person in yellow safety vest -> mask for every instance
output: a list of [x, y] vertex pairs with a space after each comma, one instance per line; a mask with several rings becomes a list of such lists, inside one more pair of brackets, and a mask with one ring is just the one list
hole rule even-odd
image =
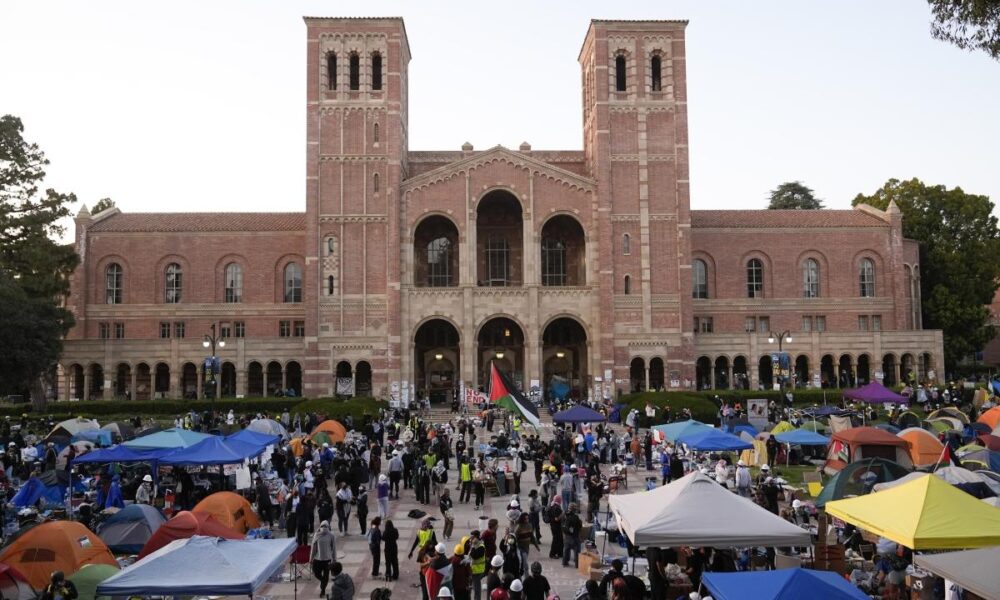
[[521, 420], [519, 417], [515, 416], [513, 420], [512, 431], [513, 429], [513, 438], [516, 442], [520, 440], [520, 436]]
[[486, 568], [486, 550], [485, 545], [480, 539], [480, 532], [477, 530], [473, 530], [467, 540], [463, 541], [466, 554], [471, 561], [471, 587], [474, 593], [475, 600], [481, 600], [482, 590], [482, 581], [485, 576]]
[[467, 459], [463, 458], [460, 467], [460, 480], [461, 486], [460, 503], [466, 503], [470, 501], [472, 486], [472, 469]]
[[408, 558], [413, 559], [414, 550], [428, 547], [428, 543], [432, 549], [438, 543], [435, 532], [432, 527], [433, 524], [429, 517], [425, 517], [421, 524], [421, 528], [417, 532], [416, 536], [409, 552]]

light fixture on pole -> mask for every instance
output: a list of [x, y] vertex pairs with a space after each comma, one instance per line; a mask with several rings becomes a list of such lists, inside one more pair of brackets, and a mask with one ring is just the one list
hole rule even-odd
[[[768, 342], [773, 344], [777, 339], [778, 347], [778, 355], [779, 367], [778, 384], [782, 399], [784, 399], [784, 395], [785, 377], [781, 374], [780, 363], [782, 356], [782, 343], [792, 343], [793, 339], [790, 330], [785, 330], [776, 337], [773, 333], [769, 333]], [[791, 367], [789, 363], [789, 371]]]
[[210, 327], [210, 334], [205, 334], [202, 344], [205, 349], [211, 348], [211, 358], [207, 361], [209, 370], [211, 371], [211, 382], [213, 385], [212, 398], [213, 402], [218, 396], [218, 391], [216, 379], [216, 358], [217, 348], [221, 349], [225, 347], [226, 343], [224, 339], [220, 339], [216, 334], [216, 324], [212, 323]]

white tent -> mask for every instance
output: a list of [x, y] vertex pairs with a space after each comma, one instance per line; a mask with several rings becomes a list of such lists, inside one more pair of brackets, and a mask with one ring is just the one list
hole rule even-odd
[[809, 532], [771, 513], [748, 499], [736, 495], [701, 473], [694, 472], [665, 486], [643, 493], [610, 497], [610, 506], [621, 530], [637, 547], [718, 546], [806, 546], [812, 542]]
[[1000, 563], [1000, 546], [980, 549], [934, 554], [914, 555], [914, 562], [917, 566], [925, 568], [940, 577], [953, 581], [966, 590], [985, 598], [997, 598], [1000, 587], [1000, 571], [997, 567]]

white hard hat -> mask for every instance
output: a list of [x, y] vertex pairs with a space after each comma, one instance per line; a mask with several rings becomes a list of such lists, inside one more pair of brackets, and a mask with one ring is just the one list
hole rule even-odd
[[769, 471], [770, 469], [769, 465], [767, 464], [765, 464], [761, 466], [761, 471]]
[[746, 464], [743, 460], [739, 460], [737, 464], [737, 466], [744, 467], [742, 466], [746, 466]]
[[147, 474], [143, 477], [142, 481], [145, 482], [152, 482], [152, 478], [151, 475]]
[[439, 598], [451, 598], [453, 597], [452, 593], [449, 588], [445, 587], [442, 587], [439, 592], [438, 597]]
[[520, 579], [516, 579], [511, 582], [510, 587], [510, 591], [516, 592], [520, 592], [524, 589]]
[[571, 470], [575, 470], [577, 469], [577, 465], [574, 463], [575, 464], [571, 464], [570, 468]]
[[307, 461], [305, 465], [307, 468], [312, 466], [313, 464], [313, 462], [311, 461]]
[[795, 499], [794, 501], [793, 499], [792, 507], [795, 509], [799, 509], [803, 504], [801, 500], [797, 499]]
[[516, 500], [515, 500], [511, 502], [510, 505], [513, 508], [518, 508], [519, 506], [519, 502]]
[[438, 543], [435, 547], [435, 552], [440, 553], [438, 554], [443, 554], [447, 552], [447, 550], [446, 546], [442, 543]]
[[498, 568], [502, 567], [504, 563], [504, 558], [500, 555], [495, 555], [491, 560], [491, 566]]
[[329, 448], [329, 443], [325, 443], [324, 441], [323, 446], [325, 448]]

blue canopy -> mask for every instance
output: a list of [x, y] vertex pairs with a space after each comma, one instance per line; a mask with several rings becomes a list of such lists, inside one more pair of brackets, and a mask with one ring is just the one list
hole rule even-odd
[[123, 463], [146, 462], [155, 463], [159, 458], [172, 451], [168, 449], [160, 449], [142, 450], [129, 448], [124, 445], [120, 445], [110, 448], [98, 449], [76, 457], [72, 460], [72, 464], [91, 463]]
[[263, 444], [264, 447], [278, 444], [281, 440], [281, 436], [264, 433], [248, 429], [243, 429], [224, 438], [229, 441], [238, 441], [258, 445]]
[[781, 443], [796, 445], [826, 445], [831, 441], [827, 437], [810, 430], [804, 429], [797, 429], [777, 434], [774, 436], [777, 441]]
[[741, 433], [745, 432], [755, 438], [760, 432], [752, 425], [744, 423], [734, 425], [727, 425], [722, 428], [725, 432], [734, 434], [738, 436]]
[[172, 428], [124, 442], [125, 446], [132, 449], [161, 449], [165, 448], [169, 449], [186, 448], [195, 444], [213, 435], [182, 429]]
[[160, 464], [186, 466], [218, 465], [243, 463], [245, 459], [256, 457], [262, 453], [268, 444], [251, 443], [238, 440], [230, 440], [217, 436], [210, 436], [196, 444], [168, 454], [160, 459]]
[[557, 423], [583, 423], [604, 422], [605, 418], [602, 414], [583, 405], [576, 405], [566, 410], [556, 413], [553, 417], [553, 421]]
[[720, 430], [710, 428], [703, 430], [685, 433], [679, 437], [677, 441], [684, 444], [693, 450], [700, 451], [734, 451], [754, 448], [753, 444], [733, 435], [725, 433]]
[[652, 428], [663, 434], [666, 439], [672, 442], [676, 442], [681, 435], [698, 431], [713, 429], [711, 427], [701, 422], [691, 419], [692, 420], [680, 421], [667, 424], [656, 425]]
[[269, 577], [283, 567], [285, 561], [296, 548], [296, 540], [289, 538], [266, 540], [229, 540], [206, 536], [194, 536], [187, 539], [176, 540], [140, 560], [96, 586], [98, 596], [187, 596], [202, 595], [225, 596], [250, 596], [266, 582]]
[[771, 571], [728, 572], [706, 572], [702, 578], [703, 585], [708, 588], [715, 600], [734, 600], [748, 598], [759, 600], [797, 600], [803, 598], [822, 598], [826, 600], [868, 600], [867, 596], [837, 573], [794, 568]]
[[112, 443], [112, 432], [108, 430], [86, 430], [84, 431], [80, 431], [71, 438], [71, 442], [82, 440], [91, 442], [99, 446], [110, 446]]

